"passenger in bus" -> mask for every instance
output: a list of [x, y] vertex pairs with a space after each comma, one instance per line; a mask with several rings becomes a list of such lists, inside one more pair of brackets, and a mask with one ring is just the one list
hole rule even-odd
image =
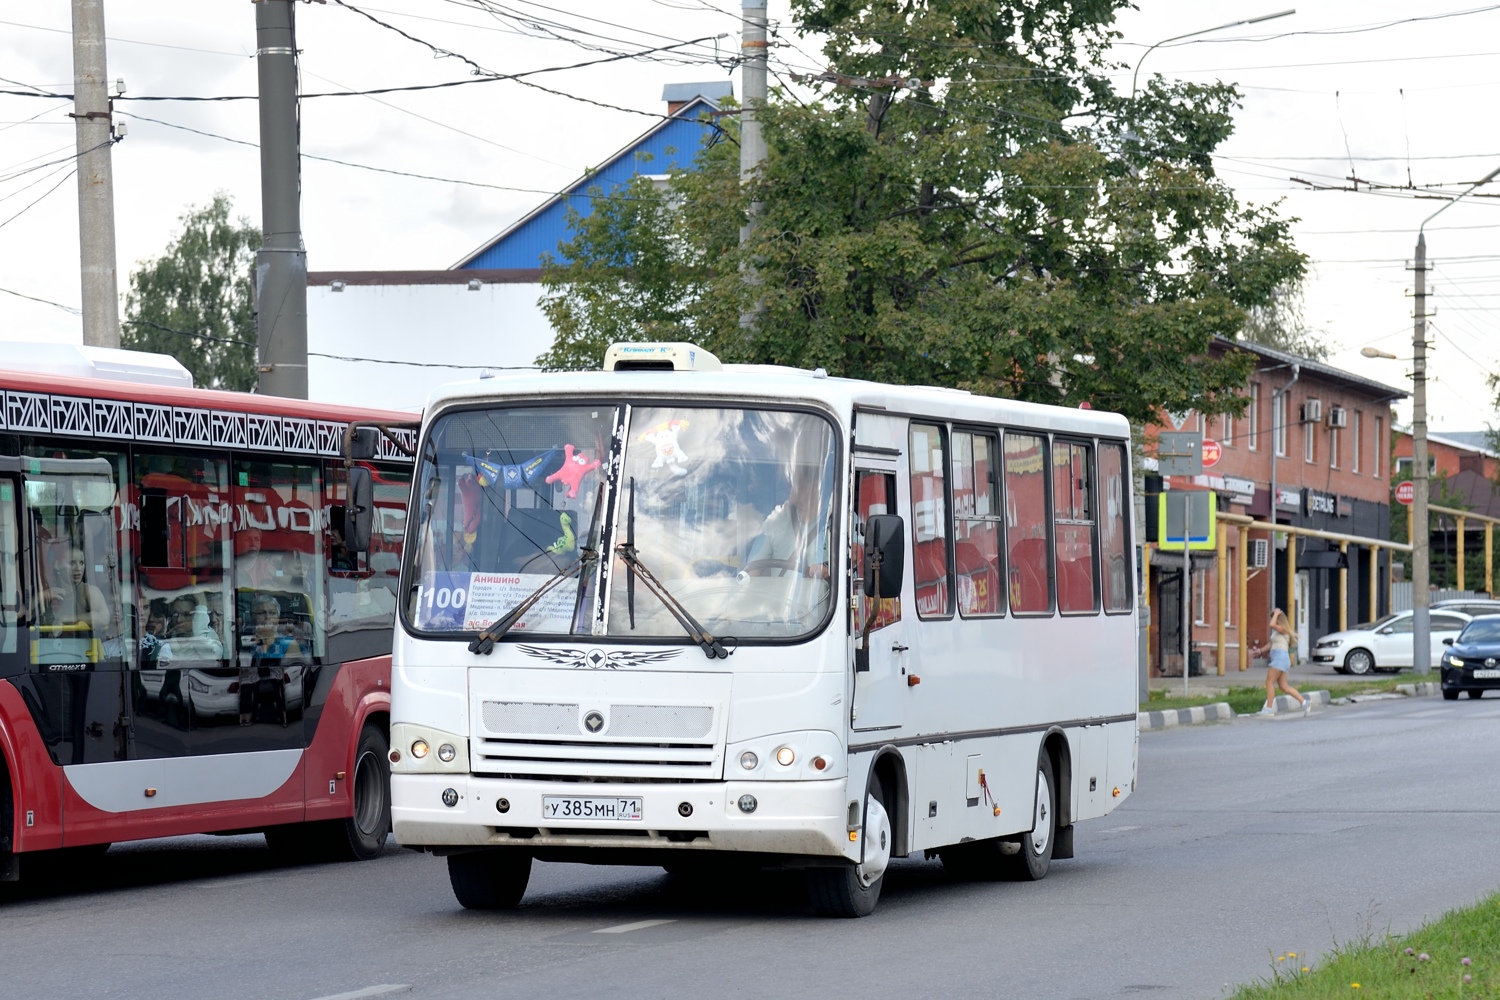
[[822, 471], [820, 466], [804, 464], [793, 466], [787, 500], [778, 506], [767, 516], [755, 538], [749, 543], [741, 573], [747, 576], [780, 576], [797, 574], [823, 580], [829, 579], [830, 569], [827, 525], [818, 518]]
[[293, 637], [281, 632], [281, 604], [270, 594], [257, 595], [252, 604], [254, 626], [253, 641], [247, 656], [242, 651], [240, 666], [240, 726], [250, 725], [254, 721], [258, 705], [270, 703], [281, 726], [287, 725], [286, 702], [284, 680], [287, 660], [303, 655], [302, 647]]
[[175, 660], [221, 660], [224, 649], [222, 639], [213, 626], [209, 607], [205, 595], [200, 592], [191, 596], [182, 594], [171, 603], [171, 617], [165, 638], [157, 655], [158, 666], [167, 667]]
[[84, 550], [79, 545], [68, 548], [67, 562], [53, 572], [53, 585], [43, 590], [41, 596], [40, 618], [43, 625], [82, 625], [102, 635], [107, 631], [111, 617], [108, 603], [100, 589], [86, 580], [87, 562]]
[[277, 587], [283, 583], [283, 571], [274, 558], [262, 550], [263, 535], [260, 529], [251, 527], [235, 533], [241, 551], [235, 556], [236, 586], [242, 589], [263, 590]]

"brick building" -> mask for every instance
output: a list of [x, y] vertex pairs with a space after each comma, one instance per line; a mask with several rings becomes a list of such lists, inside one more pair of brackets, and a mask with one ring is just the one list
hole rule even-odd
[[[1471, 512], [1481, 517], [1466, 517], [1462, 525], [1463, 541], [1459, 544], [1460, 522], [1451, 514], [1434, 514], [1429, 539], [1431, 583], [1436, 588], [1492, 591], [1493, 572], [1485, 573], [1495, 560], [1492, 554], [1488, 563], [1484, 553], [1487, 536], [1493, 549], [1493, 528], [1487, 534], [1485, 518], [1500, 518], [1500, 456], [1491, 448], [1488, 431], [1428, 434], [1430, 504]], [[1397, 481], [1411, 478], [1412, 439], [1408, 429], [1398, 429], [1393, 445], [1394, 471]], [[1459, 574], [1459, 551], [1464, 552], [1465, 573]]]
[[[1369, 620], [1385, 610], [1386, 588], [1377, 585], [1376, 607], [1370, 607], [1370, 546], [1358, 544], [1357, 539], [1388, 540], [1391, 404], [1408, 393], [1325, 364], [1264, 347], [1221, 339], [1212, 348], [1217, 357], [1230, 350], [1250, 351], [1258, 361], [1244, 392], [1250, 403], [1241, 417], [1174, 414], [1146, 430], [1144, 452], [1150, 472], [1159, 430], [1202, 430], [1207, 459], [1204, 476], [1165, 478], [1165, 489], [1212, 489], [1220, 493], [1220, 510], [1266, 522], [1273, 518], [1271, 488], [1276, 483], [1275, 522], [1353, 537], [1343, 556], [1336, 540], [1302, 537], [1296, 541], [1297, 565], [1293, 582], [1297, 627], [1304, 653], [1317, 638], [1339, 628], [1341, 591], [1348, 623]], [[1227, 669], [1237, 666], [1241, 645], [1248, 640], [1266, 642], [1270, 607], [1289, 607], [1285, 535], [1222, 523], [1225, 559], [1221, 568], [1213, 552], [1194, 557], [1190, 581], [1193, 647], [1201, 653], [1205, 669], [1214, 669], [1218, 614], [1226, 623]], [[1147, 564], [1152, 612], [1148, 654], [1153, 675], [1181, 674], [1181, 554], [1156, 551]], [[1249, 567], [1246, 622], [1240, 622], [1240, 552], [1246, 545]], [[1388, 580], [1389, 556], [1377, 549], [1376, 582]], [[1218, 608], [1217, 572], [1227, 570], [1227, 600]], [[1272, 586], [1266, 566], [1271, 545], [1277, 546], [1276, 578]]]

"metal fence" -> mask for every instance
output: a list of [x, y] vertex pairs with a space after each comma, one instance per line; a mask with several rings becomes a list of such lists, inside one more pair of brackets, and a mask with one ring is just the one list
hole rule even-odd
[[[1391, 583], [1390, 612], [1410, 610], [1412, 606], [1412, 589], [1413, 585], [1410, 580]], [[1488, 599], [1492, 596], [1485, 592], [1469, 590], [1445, 589], [1431, 589], [1429, 604], [1442, 600], [1461, 599]]]

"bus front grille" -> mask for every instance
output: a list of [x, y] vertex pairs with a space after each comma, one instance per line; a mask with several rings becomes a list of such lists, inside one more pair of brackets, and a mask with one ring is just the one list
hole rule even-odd
[[715, 743], [689, 742], [657, 743], [581, 740], [537, 740], [486, 737], [476, 741], [472, 769], [475, 774], [498, 775], [524, 774], [544, 778], [594, 778], [628, 780], [717, 780], [723, 764], [720, 753]]

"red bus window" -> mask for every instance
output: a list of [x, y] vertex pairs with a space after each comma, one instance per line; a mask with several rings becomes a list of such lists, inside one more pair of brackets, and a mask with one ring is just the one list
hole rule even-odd
[[948, 551], [948, 520], [945, 492], [945, 464], [943, 431], [939, 426], [913, 423], [910, 432], [910, 453], [913, 559], [913, 574], [918, 618], [942, 617], [951, 614]]
[[[235, 462], [235, 580], [238, 629], [242, 635], [253, 635], [256, 627], [256, 601], [268, 596], [276, 602], [279, 617], [278, 634], [302, 653], [318, 657], [323, 656], [324, 623], [322, 618], [323, 544], [320, 469], [316, 463], [296, 461], [242, 460]], [[262, 614], [270, 606], [261, 600]]]
[[1002, 614], [1004, 610], [1000, 553], [1000, 509], [998, 501], [998, 471], [995, 460], [997, 452], [994, 436], [955, 431], [952, 440], [953, 464], [954, 553], [957, 604], [959, 613], [967, 617]]
[[1125, 612], [1133, 608], [1132, 583], [1128, 553], [1129, 540], [1125, 518], [1128, 494], [1126, 477], [1129, 473], [1124, 447], [1116, 444], [1100, 444], [1098, 455], [1102, 511], [1100, 520], [1103, 603], [1106, 612]]
[[1052, 450], [1054, 537], [1058, 609], [1066, 614], [1098, 611], [1097, 588], [1094, 553], [1096, 524], [1094, 483], [1091, 462], [1091, 445], [1056, 440]]
[[871, 515], [899, 513], [896, 502], [896, 480], [893, 474], [873, 471], [862, 471], [857, 474], [855, 495], [857, 516], [854, 539], [853, 554], [855, 609], [853, 628], [855, 635], [862, 632], [865, 619], [873, 602], [875, 619], [871, 627], [872, 631], [897, 622], [901, 619], [900, 598], [872, 600], [865, 596], [862, 584], [864, 569], [864, 541], [863, 526]]
[[1052, 599], [1048, 573], [1047, 526], [1048, 519], [1045, 466], [1045, 441], [1039, 435], [1008, 433], [1004, 435], [1006, 551], [1010, 608], [1015, 613], [1051, 613]]

